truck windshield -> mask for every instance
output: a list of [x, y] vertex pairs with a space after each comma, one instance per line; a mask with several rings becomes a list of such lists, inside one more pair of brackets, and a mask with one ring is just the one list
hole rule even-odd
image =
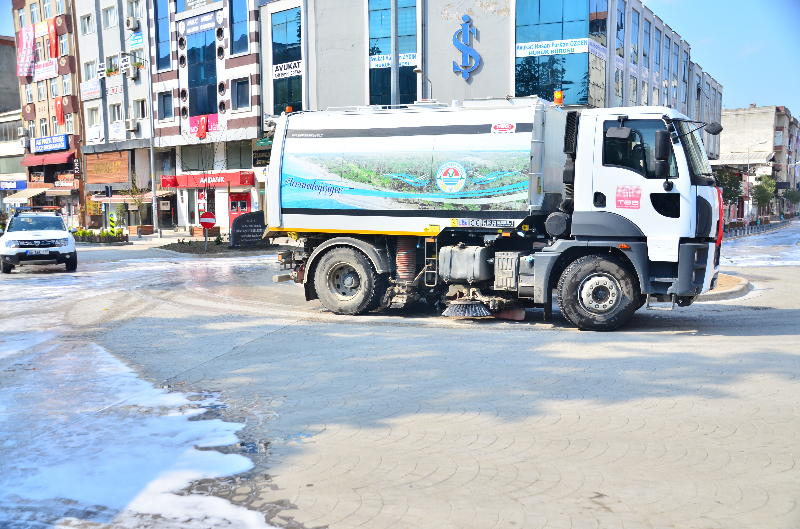
[[8, 232], [37, 231], [51, 230], [64, 231], [65, 227], [62, 219], [54, 216], [44, 217], [34, 216], [36, 217], [16, 217], [12, 218], [8, 226]]
[[714, 185], [713, 173], [710, 167], [705, 149], [698, 130], [691, 131], [698, 126], [694, 123], [689, 123], [682, 121], [675, 121], [680, 135], [689, 166], [693, 185]]

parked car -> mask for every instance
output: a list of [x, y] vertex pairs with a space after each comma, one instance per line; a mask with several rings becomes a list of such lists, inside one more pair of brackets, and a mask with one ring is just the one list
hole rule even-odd
[[58, 212], [44, 208], [18, 208], [9, 220], [6, 230], [0, 236], [0, 271], [5, 274], [10, 273], [17, 266], [65, 264], [66, 270], [71, 272], [77, 269], [77, 254], [73, 235], [74, 229], [69, 230]]

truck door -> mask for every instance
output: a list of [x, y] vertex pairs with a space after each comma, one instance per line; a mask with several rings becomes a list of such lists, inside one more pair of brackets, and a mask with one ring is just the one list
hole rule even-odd
[[[627, 119], [622, 122], [612, 116], [602, 120], [602, 127], [597, 127], [593, 176], [593, 211], [611, 212], [632, 221], [647, 236], [649, 260], [676, 262], [678, 258], [678, 246], [680, 238], [689, 236], [691, 212], [690, 183], [688, 178], [678, 178], [679, 173], [674, 150], [681, 145], [674, 145], [669, 160], [669, 179], [673, 188], [667, 191], [664, 186], [665, 178], [656, 178], [654, 150], [656, 130], [666, 130], [666, 124], [660, 119]], [[631, 129], [627, 138], [609, 137], [607, 130], [622, 126]], [[684, 161], [682, 154], [678, 161]]]

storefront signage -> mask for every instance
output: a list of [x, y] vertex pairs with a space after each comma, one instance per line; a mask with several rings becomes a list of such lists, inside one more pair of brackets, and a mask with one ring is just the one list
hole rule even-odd
[[74, 174], [70, 172], [60, 172], [56, 174], [56, 180], [53, 187], [60, 187], [75, 188], [76, 181], [74, 178]]
[[253, 167], [264, 167], [268, 166], [270, 160], [271, 154], [271, 150], [253, 150]]
[[99, 184], [122, 183], [128, 182], [129, 170], [129, 155], [128, 151], [117, 151], [108, 153], [94, 154], [87, 154], [85, 160], [86, 168], [86, 184]]
[[137, 32], [131, 33], [130, 42], [129, 40], [131, 50], [143, 48], [143, 35], [141, 31]]
[[463, 79], [467, 81], [470, 75], [478, 66], [480, 62], [480, 56], [475, 49], [470, 46], [471, 39], [470, 34], [477, 37], [477, 32], [475, 28], [470, 28], [471, 23], [469, 16], [465, 14], [462, 18], [463, 23], [459, 25], [462, 27], [456, 31], [453, 36], [453, 44], [461, 53], [461, 60], [460, 64], [453, 60], [453, 73], [460, 73]]
[[100, 98], [102, 94], [101, 93], [100, 82], [98, 78], [93, 80], [84, 82], [80, 84], [81, 100], [84, 101], [93, 99]]
[[0, 181], [0, 190], [21, 190], [27, 188], [27, 181]]
[[67, 134], [59, 135], [40, 138], [35, 138], [30, 152], [43, 152], [59, 150], [63, 150], [68, 148], [68, 143]]
[[272, 78], [275, 80], [302, 75], [302, 60], [292, 62], [274, 65], [273, 68]]
[[[216, 132], [218, 129], [218, 114], [207, 114], [206, 132]], [[189, 131], [191, 135], [196, 135], [198, 131], [198, 126], [200, 122], [200, 118], [204, 116], [193, 116], [195, 117], [190, 117], [189, 122], [190, 129]]]
[[131, 56], [125, 55], [120, 58], [119, 65], [119, 70], [121, 74], [124, 74], [127, 70], [130, 65], [130, 57]]
[[18, 53], [17, 61], [18, 71], [17, 75], [21, 77], [34, 75], [34, 30], [33, 26], [24, 26], [20, 31]]
[[516, 44], [516, 57], [544, 56], [581, 53], [585, 53], [589, 51], [589, 38], [558, 40]]
[[43, 183], [44, 181], [44, 172], [31, 172], [30, 175], [30, 181], [33, 183]]
[[[369, 69], [382, 68], [390, 68], [392, 56], [390, 55], [371, 55], [369, 58]], [[417, 53], [406, 53], [404, 54], [399, 54], [399, 66], [418, 66], [417, 57]]]
[[178, 187], [178, 181], [176, 176], [172, 175], [161, 175], [161, 187], [164, 188], [174, 187]]
[[178, 31], [180, 35], [189, 35], [223, 26], [223, 15], [222, 10], [204, 14], [178, 22]]
[[73, 159], [73, 174], [76, 175], [80, 175], [81, 173], [81, 163], [80, 159], [76, 157], [76, 158]]
[[176, 176], [177, 183], [176, 187], [186, 188], [225, 187], [229, 182], [231, 186], [253, 186], [255, 181], [255, 174], [251, 171], [238, 171], [234, 172], [209, 174], [185, 174]]
[[186, 9], [189, 10], [204, 6], [212, 3], [217, 0], [186, 0]]
[[597, 42], [592, 39], [588, 39], [588, 52], [603, 60], [607, 60], [608, 52], [607, 47]]

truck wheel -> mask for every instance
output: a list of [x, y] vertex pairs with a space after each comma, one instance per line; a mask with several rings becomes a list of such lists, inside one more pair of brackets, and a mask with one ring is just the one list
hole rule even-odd
[[333, 313], [351, 315], [359, 314], [376, 308], [382, 293], [378, 288], [382, 282], [369, 259], [359, 251], [349, 248], [338, 247], [332, 250], [324, 255], [317, 266], [315, 276], [315, 286], [319, 299], [325, 307]]
[[78, 263], [77, 254], [70, 258], [66, 261], [66, 271], [71, 272], [76, 271]]
[[13, 271], [14, 266], [10, 264], [2, 263], [1, 265], [1, 269], [3, 274], [9, 274]]
[[636, 277], [617, 260], [596, 256], [586, 256], [575, 261], [566, 269], [560, 278], [557, 289], [557, 299], [559, 308], [566, 319], [582, 330], [608, 331], [613, 330], [625, 324], [639, 307], [640, 291]]

